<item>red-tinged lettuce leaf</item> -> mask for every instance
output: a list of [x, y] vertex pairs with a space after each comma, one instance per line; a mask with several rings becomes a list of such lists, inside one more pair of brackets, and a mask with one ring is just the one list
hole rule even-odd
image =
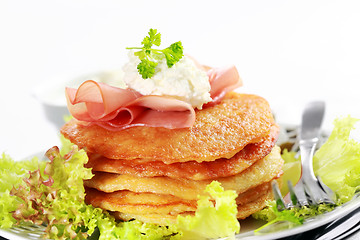
[[45, 163], [39, 163], [38, 158], [32, 158], [31, 160], [23, 161], [15, 161], [9, 156], [3, 153], [0, 158], [0, 228], [11, 228], [16, 221], [11, 214], [16, 210], [18, 206], [21, 202], [21, 200], [15, 196], [11, 196], [10, 192], [13, 187], [19, 187], [23, 182], [23, 178], [29, 177], [29, 172], [40, 168], [44, 169]]
[[[88, 160], [86, 153], [75, 146], [68, 145], [69, 152], [61, 155], [57, 147], [50, 148], [46, 154], [49, 159], [45, 166], [39, 167], [39, 163], [33, 164], [23, 162], [24, 165], [28, 164], [32, 166], [29, 173], [23, 170], [19, 171], [19, 175], [14, 178], [15, 186], [11, 191], [11, 196], [8, 192], [2, 192], [3, 196], [0, 195], [0, 228], [6, 228], [10, 227], [17, 222], [27, 221], [38, 225], [43, 224], [47, 226], [44, 235], [45, 238], [56, 239], [85, 239], [94, 232], [97, 227], [99, 230], [99, 240], [118, 239], [127, 239], [131, 240], [146, 239], [177, 239], [178, 236], [176, 228], [171, 226], [159, 226], [155, 224], [149, 224], [138, 221], [122, 222], [118, 222], [107, 212], [89, 205], [85, 204], [84, 199], [85, 193], [83, 183], [83, 179], [88, 179], [92, 177], [91, 169], [84, 168], [84, 165]], [[11, 189], [13, 185], [9, 185], [7, 189]], [[0, 167], [4, 168], [0, 160]]]
[[47, 224], [47, 233], [46, 237], [53, 238], [84, 238], [88, 235], [80, 230], [85, 226], [86, 230], [91, 233], [94, 231], [95, 226], [89, 227], [89, 220], [84, 218], [84, 212], [89, 211], [88, 207], [92, 208], [84, 204], [84, 191], [83, 180], [88, 179], [92, 177], [91, 170], [83, 167], [88, 159], [85, 152], [77, 149], [74, 145], [72, 149], [68, 154], [62, 156], [56, 146], [47, 151], [46, 155], [49, 159], [43, 172], [39, 169], [31, 172], [28, 177], [24, 179], [25, 184], [11, 190], [11, 195], [15, 196], [22, 200], [13, 216], [18, 222], [23, 221], [27, 221], [36, 224]]

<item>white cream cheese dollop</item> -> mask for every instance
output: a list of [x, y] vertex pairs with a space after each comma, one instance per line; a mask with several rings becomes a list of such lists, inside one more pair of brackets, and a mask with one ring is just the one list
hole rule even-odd
[[134, 55], [134, 51], [129, 51], [128, 58], [129, 56], [129, 62], [125, 64], [123, 68], [124, 74], [124, 80], [128, 87], [135, 90], [144, 95], [154, 95], [171, 96], [189, 103], [195, 108], [202, 109], [203, 104], [210, 102], [212, 100], [210, 96], [210, 86], [209, 79], [205, 71], [198, 68], [195, 64], [193, 60], [186, 56], [184, 56], [170, 68], [167, 66], [165, 58], [159, 62], [156, 67], [155, 74], [150, 78], [144, 80], [138, 72], [137, 66], [140, 62], [140, 59]]

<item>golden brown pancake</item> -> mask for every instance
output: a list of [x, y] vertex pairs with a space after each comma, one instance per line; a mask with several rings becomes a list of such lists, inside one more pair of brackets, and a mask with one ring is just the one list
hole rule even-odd
[[124, 212], [130, 214], [176, 214], [187, 211], [196, 211], [197, 201], [195, 200], [187, 200], [169, 195], [158, 194], [150, 193], [136, 193], [129, 191], [118, 191], [110, 193], [105, 193], [92, 189], [86, 188], [86, 202], [96, 207], [112, 211], [117, 211]]
[[178, 162], [197, 161], [197, 162], [212, 161], [222, 158], [231, 158], [248, 144], [258, 142], [269, 134], [271, 127], [274, 122], [268, 102], [264, 99], [258, 96], [230, 92], [226, 96], [219, 104], [196, 112], [196, 119], [192, 128], [174, 129], [143, 127], [134, 127], [115, 132], [104, 129], [96, 125], [86, 126], [75, 120], [69, 122], [62, 127], [61, 133], [72, 142], [81, 148], [85, 148], [88, 152], [97, 153], [111, 159], [121, 159], [126, 160], [141, 159], [149, 161], [162, 161], [167, 164]]
[[244, 204], [240, 204], [238, 205], [238, 209], [237, 218], [240, 219], [244, 219], [251, 215], [252, 214], [266, 207], [268, 201], [272, 200], [273, 198], [273, 193], [271, 187], [269, 187], [266, 191], [262, 192], [258, 198], [250, 202], [248, 202]]
[[89, 161], [86, 166], [93, 169], [93, 171], [98, 171], [128, 175], [139, 177], [143, 177], [166, 176], [172, 178], [183, 178], [195, 180], [216, 179], [214, 178], [225, 177], [237, 174], [241, 172], [250, 166], [258, 160], [269, 154], [274, 146], [278, 136], [279, 128], [277, 125], [273, 125], [269, 135], [265, 137], [259, 142], [246, 145], [242, 150], [229, 159], [223, 158], [215, 161], [199, 163], [195, 161], [183, 162], [170, 164], [166, 164], [161, 161], [144, 162], [136, 159], [130, 161], [109, 159], [97, 154], [89, 154]]
[[246, 191], [242, 193], [240, 193], [236, 199], [236, 204], [241, 205], [251, 202], [252, 202], [263, 196], [265, 192], [266, 192], [270, 189], [271, 191], [271, 180], [270, 182], [266, 182], [261, 184]]
[[[127, 191], [122, 191], [111, 193], [104, 193], [91, 189], [86, 189], [87, 196], [86, 200], [88, 204], [111, 211], [116, 218], [127, 221], [133, 219], [137, 219], [144, 222], [149, 222], [164, 225], [175, 222], [178, 215], [186, 216], [187, 215], [193, 215], [196, 209], [197, 201], [189, 201], [169, 195], [162, 195], [147, 193], [134, 193]], [[251, 189], [244, 193], [239, 195], [237, 199], [238, 205], [238, 212], [237, 216], [239, 219], [243, 219], [266, 206], [266, 201], [272, 199], [272, 191], [269, 183], [265, 183], [258, 187]]]
[[173, 195], [184, 199], [191, 200], [197, 199], [197, 195], [203, 195], [206, 186], [212, 182], [212, 180], [216, 180], [220, 182], [222, 187], [226, 190], [235, 190], [237, 194], [244, 192], [249, 189], [257, 186], [272, 179], [277, 177], [281, 171], [283, 163], [280, 154], [280, 148], [276, 146], [272, 149], [271, 153], [264, 158], [259, 160], [251, 166], [239, 174], [231, 176], [209, 180], [200, 180], [198, 181], [186, 179], [177, 179], [166, 177], [136, 177], [132, 176], [101, 172], [96, 172], [93, 178], [84, 182], [85, 186], [97, 189], [104, 192], [113, 192], [121, 190], [128, 190], [134, 192], [147, 192], [159, 194]]

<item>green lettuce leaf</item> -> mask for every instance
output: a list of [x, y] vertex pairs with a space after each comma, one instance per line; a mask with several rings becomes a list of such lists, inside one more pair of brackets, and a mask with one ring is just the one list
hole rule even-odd
[[215, 204], [211, 201], [209, 196], [201, 196], [198, 202], [198, 206], [194, 216], [178, 216], [177, 221], [177, 227], [182, 233], [182, 239], [204, 239], [224, 237], [232, 237], [240, 231], [240, 225], [236, 217], [237, 211], [236, 199], [237, 195], [235, 192], [230, 190], [226, 191], [221, 187], [219, 182], [215, 181], [208, 185], [205, 192], [209, 193], [211, 198], [215, 199]]
[[334, 128], [328, 139], [315, 154], [314, 159], [314, 171], [316, 175], [319, 175], [324, 183], [337, 193], [339, 204], [343, 203], [352, 199], [354, 195], [360, 188], [360, 179], [359, 175], [360, 171], [360, 143], [357, 141], [351, 138], [351, 131], [355, 128], [355, 124], [360, 120], [358, 119], [348, 116], [341, 119], [336, 119], [334, 122]]

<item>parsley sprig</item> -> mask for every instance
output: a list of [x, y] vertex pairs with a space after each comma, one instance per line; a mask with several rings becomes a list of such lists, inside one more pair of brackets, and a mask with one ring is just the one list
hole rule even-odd
[[138, 64], [137, 68], [140, 74], [144, 79], [151, 78], [155, 73], [155, 69], [159, 61], [165, 57], [167, 65], [170, 68], [183, 57], [183, 47], [181, 42], [179, 41], [172, 44], [168, 47], [164, 49], [156, 49], [152, 48], [154, 45], [159, 47], [161, 43], [161, 34], [155, 29], [150, 29], [147, 36], [146, 36], [141, 43], [144, 46], [140, 47], [129, 47], [125, 49], [133, 49], [140, 50], [134, 53], [142, 61]]

